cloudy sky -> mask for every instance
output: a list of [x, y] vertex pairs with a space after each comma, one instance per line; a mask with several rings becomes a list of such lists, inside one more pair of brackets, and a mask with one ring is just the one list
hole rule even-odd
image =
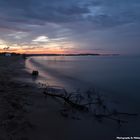
[[99, 53], [119, 53], [140, 54], [140, 0], [0, 0], [0, 51], [12, 51], [26, 53], [61, 53], [59, 52], [68, 53], [82, 53], [86, 52]]

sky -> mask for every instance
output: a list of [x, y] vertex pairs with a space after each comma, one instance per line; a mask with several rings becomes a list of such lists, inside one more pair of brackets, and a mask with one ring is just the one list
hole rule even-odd
[[110, 53], [133, 54], [140, 54], [140, 0], [0, 0], [0, 52], [7, 51], [23, 53]]

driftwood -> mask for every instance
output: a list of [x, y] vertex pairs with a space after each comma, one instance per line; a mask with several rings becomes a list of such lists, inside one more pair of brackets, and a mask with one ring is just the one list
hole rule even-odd
[[38, 76], [39, 74], [39, 72], [35, 70], [32, 71], [32, 76]]
[[72, 101], [67, 97], [61, 96], [63, 95], [51, 94], [44, 91], [44, 94], [52, 97], [55, 97], [59, 98], [63, 100], [72, 107], [78, 109], [79, 110], [83, 110], [88, 111], [88, 107], [87, 107], [84, 105], [79, 104]]
[[[83, 94], [83, 93], [76, 92], [68, 93], [64, 88], [56, 86], [51, 86], [43, 84], [41, 84], [44, 90], [43, 92], [45, 96], [49, 96], [55, 98], [61, 99], [64, 103], [68, 105], [73, 109], [79, 112], [86, 112], [92, 115], [92, 117], [96, 118], [98, 121], [102, 121], [103, 119], [107, 119], [115, 121], [120, 125], [123, 123], [127, 123], [128, 121], [121, 118], [128, 117], [133, 117], [139, 115], [134, 113], [120, 112], [116, 110], [117, 109], [112, 110], [107, 107], [103, 98], [99, 93], [94, 90], [90, 90], [86, 91], [84, 95]], [[68, 117], [68, 114], [65, 112], [69, 110], [68, 109], [66, 106], [66, 109], [62, 110], [61, 111], [61, 115], [64, 117]]]

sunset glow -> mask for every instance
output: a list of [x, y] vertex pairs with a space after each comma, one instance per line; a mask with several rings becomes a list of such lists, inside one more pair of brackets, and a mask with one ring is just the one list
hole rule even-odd
[[138, 30], [140, 25], [139, 22], [140, 17], [139, 10], [140, 4], [138, 1], [132, 2], [130, 1], [126, 3], [125, 1], [115, 2], [110, 0], [106, 2], [99, 0], [99, 2], [93, 2], [89, 0], [84, 1], [76, 0], [69, 1], [65, 0], [59, 2], [55, 0], [54, 1], [36, 0], [28, 2], [24, 2], [15, 0], [15, 3], [10, 2], [10, 4], [3, 0], [0, 2], [1, 7], [0, 12], [0, 52], [5, 52], [34, 53], [121, 53], [136, 54], [140, 52], [140, 46], [139, 48], [140, 41], [139, 39], [140, 33]]

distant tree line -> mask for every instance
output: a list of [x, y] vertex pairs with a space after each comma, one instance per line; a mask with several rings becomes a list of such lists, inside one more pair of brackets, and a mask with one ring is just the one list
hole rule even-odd
[[7, 52], [2, 52], [1, 51], [0, 56], [6, 56], [6, 54], [10, 54], [12, 56], [16, 56], [21, 54], [17, 53], [13, 53]]

